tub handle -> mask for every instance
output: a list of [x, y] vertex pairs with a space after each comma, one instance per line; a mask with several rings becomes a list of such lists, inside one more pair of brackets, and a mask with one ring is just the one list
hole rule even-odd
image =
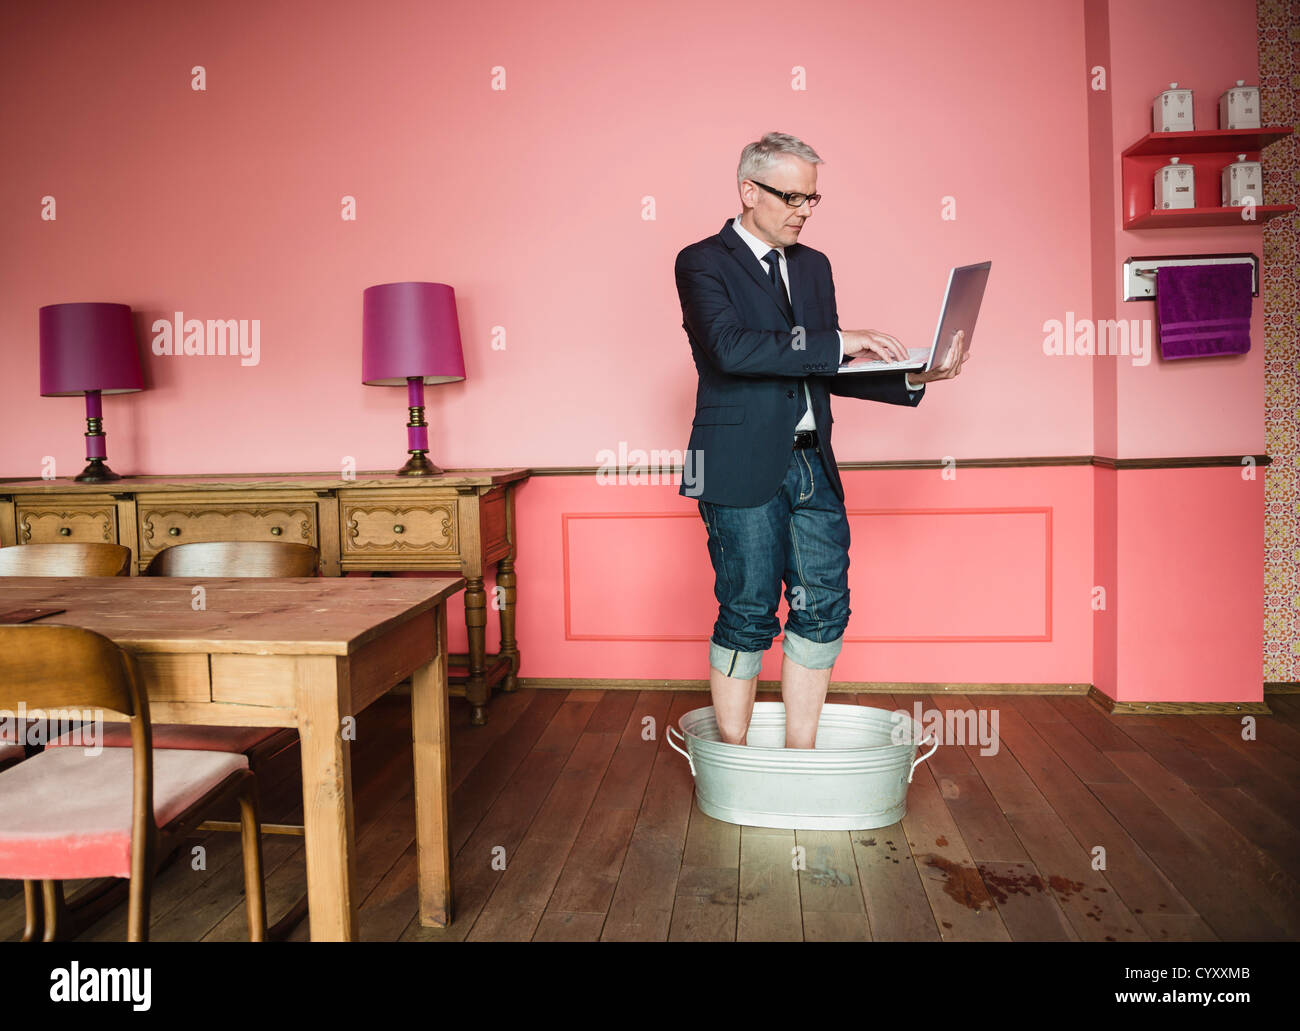
[[[695, 777], [696, 773], [692, 758], [688, 752], [683, 749], [673, 741], [672, 736], [675, 729], [670, 723], [667, 727], [666, 738], [669, 745], [687, 759], [693, 777]], [[685, 744], [685, 737], [678, 729], [677, 734]]]
[[[909, 771], [908, 781], [909, 785], [912, 781], [915, 768], [933, 754], [938, 749], [938, 742], [937, 735], [934, 735], [934, 743], [928, 752], [914, 760]], [[924, 737], [919, 746], [924, 746], [927, 739]]]

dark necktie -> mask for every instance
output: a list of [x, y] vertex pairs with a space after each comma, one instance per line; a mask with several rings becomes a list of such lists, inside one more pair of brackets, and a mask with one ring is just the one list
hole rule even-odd
[[794, 319], [789, 299], [780, 274], [779, 263], [780, 255], [776, 249], [771, 249], [763, 259], [768, 265], [770, 278], [782, 304], [782, 309], [793, 324]]

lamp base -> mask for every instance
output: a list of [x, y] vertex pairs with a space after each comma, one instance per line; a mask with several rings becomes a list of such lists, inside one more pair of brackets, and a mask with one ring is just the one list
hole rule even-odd
[[430, 476], [443, 474], [444, 470], [429, 461], [424, 451], [412, 451], [408, 460], [404, 466], [394, 474], [400, 476]]
[[122, 477], [110, 469], [102, 458], [91, 458], [84, 470], [74, 478], [74, 482], [93, 483], [119, 481]]

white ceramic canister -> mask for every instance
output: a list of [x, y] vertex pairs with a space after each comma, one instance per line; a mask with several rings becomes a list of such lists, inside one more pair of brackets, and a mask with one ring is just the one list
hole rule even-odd
[[1243, 80], [1236, 80], [1236, 85], [1223, 93], [1219, 100], [1219, 129], [1252, 129], [1261, 127], [1260, 114], [1260, 95], [1258, 86], [1246, 86]]
[[1255, 205], [1263, 204], [1262, 189], [1262, 171], [1260, 162], [1246, 160], [1246, 154], [1239, 154], [1235, 162], [1224, 167], [1221, 174], [1221, 206], [1243, 207], [1249, 198]]
[[1187, 89], [1179, 89], [1177, 82], [1172, 82], [1169, 89], [1158, 95], [1153, 102], [1153, 132], [1194, 131], [1193, 92]]
[[1161, 167], [1154, 178], [1155, 209], [1182, 209], [1195, 207], [1195, 196], [1194, 167], [1180, 163], [1179, 157], [1171, 157], [1171, 164]]

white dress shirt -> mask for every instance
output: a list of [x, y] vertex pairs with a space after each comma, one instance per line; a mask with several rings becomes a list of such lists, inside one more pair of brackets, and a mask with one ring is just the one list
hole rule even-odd
[[[743, 226], [740, 216], [735, 216], [732, 224], [737, 233], [753, 252], [765, 270], [769, 267], [764, 259], [771, 250], [775, 249], [779, 256], [778, 264], [787, 299], [791, 299], [787, 263], [783, 247], [773, 247], [756, 237]], [[796, 432], [803, 430], [815, 430], [816, 426], [811, 407], [811, 401], [809, 389], [805, 378], [804, 386], [806, 409], [802, 417], [795, 427]], [[925, 383], [913, 387], [909, 377], [905, 377], [905, 384], [910, 391], [918, 391], [924, 389]], [[843, 344], [842, 333], [837, 332], [840, 344], [840, 354], [839, 361], [843, 362]]]

